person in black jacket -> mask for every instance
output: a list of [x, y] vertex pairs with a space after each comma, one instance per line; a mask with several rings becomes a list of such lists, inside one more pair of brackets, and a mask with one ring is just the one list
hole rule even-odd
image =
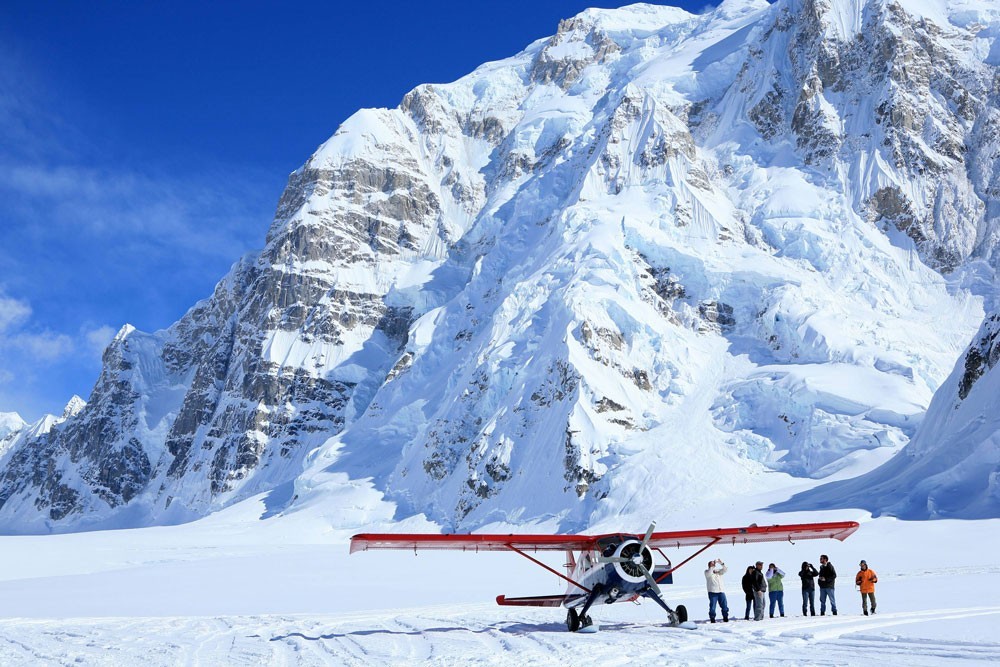
[[837, 576], [835, 568], [826, 555], [821, 555], [820, 560], [821, 565], [818, 574], [818, 581], [820, 589], [821, 616], [825, 615], [826, 603], [828, 597], [833, 615], [837, 615], [837, 610], [834, 591], [836, 576]]
[[765, 599], [765, 594], [767, 590], [767, 584], [763, 572], [763, 562], [758, 561], [755, 566], [752, 576], [752, 587], [754, 595], [754, 620], [758, 621], [762, 620], [764, 615]]
[[750, 610], [753, 603], [754, 596], [753, 593], [753, 573], [755, 569], [753, 565], [747, 566], [747, 568], [741, 582], [743, 590], [745, 594], [746, 604], [745, 615], [744, 620], [750, 620]]
[[802, 612], [803, 616], [807, 615], [807, 602], [808, 604], [809, 615], [815, 616], [815, 583], [814, 579], [818, 576], [818, 572], [812, 564], [807, 562], [803, 562], [799, 574], [802, 584]]

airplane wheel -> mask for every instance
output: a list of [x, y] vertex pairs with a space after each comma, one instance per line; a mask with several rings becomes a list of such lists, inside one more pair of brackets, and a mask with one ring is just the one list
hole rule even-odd
[[570, 608], [568, 611], [566, 621], [567, 627], [570, 632], [576, 632], [580, 627], [581, 623], [579, 615], [577, 613], [576, 609]]
[[586, 627], [591, 626], [593, 622], [591, 616], [587, 615], [580, 618], [581, 627]]
[[675, 610], [679, 623], [687, 622], [688, 618], [688, 614], [685, 605], [678, 605]]

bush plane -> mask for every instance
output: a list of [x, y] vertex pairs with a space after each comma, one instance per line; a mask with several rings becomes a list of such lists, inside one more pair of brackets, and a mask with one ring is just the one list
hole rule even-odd
[[[777, 525], [666, 532], [654, 532], [655, 521], [643, 535], [618, 533], [601, 535], [435, 534], [358, 534], [351, 538], [350, 553], [372, 549], [419, 549], [475, 551], [513, 551], [568, 582], [565, 594], [522, 597], [497, 596], [498, 605], [552, 607], [565, 606], [567, 610], [566, 625], [571, 632], [590, 628], [592, 621], [588, 611], [594, 605], [637, 600], [642, 597], [651, 599], [665, 611], [672, 626], [687, 625], [687, 611], [683, 604], [672, 609], [663, 599], [660, 584], [673, 584], [673, 572], [712, 546], [828, 538], [844, 540], [859, 528], [857, 521]], [[530, 555], [540, 551], [565, 551], [567, 555], [566, 575]], [[663, 548], [701, 547], [674, 567]], [[654, 568], [654, 551], [663, 558]]]

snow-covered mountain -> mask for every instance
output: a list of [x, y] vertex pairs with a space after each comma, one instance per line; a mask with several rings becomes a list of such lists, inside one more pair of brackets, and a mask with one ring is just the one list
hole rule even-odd
[[0, 460], [2, 460], [4, 454], [10, 447], [17, 436], [27, 425], [20, 416], [19, 414], [12, 412], [2, 412], [0, 415]]
[[394, 109], [359, 110], [289, 179], [261, 253], [239, 260], [213, 293], [167, 330], [148, 335], [125, 326], [107, 349], [102, 373], [85, 408], [41, 435], [20, 440], [0, 460], [0, 527], [13, 533], [186, 521], [265, 491], [275, 512], [334, 498], [343, 486], [369, 486], [400, 517], [421, 514], [448, 528], [551, 521], [573, 528], [613, 516], [643, 516], [753, 489], [867, 471], [911, 440], [931, 399], [980, 324], [998, 260], [1000, 2], [925, 0], [731, 0], [702, 15], [650, 4], [584, 12], [508, 60], [486, 64], [453, 84], [418, 86]]
[[951, 518], [979, 519], [1000, 517], [1000, 414], [996, 409], [1000, 386], [1000, 371], [996, 368], [1000, 357], [1000, 315], [992, 314], [987, 319], [948, 379], [935, 395], [921, 428], [909, 445], [886, 464], [867, 474], [848, 480], [829, 484], [798, 496], [778, 506], [783, 509], [861, 507], [877, 514], [890, 514], [908, 519]]
[[18, 413], [11, 412], [0, 413], [0, 438], [5, 438], [14, 433], [22, 429], [26, 424]]
[[86, 402], [78, 396], [73, 396], [66, 405], [61, 416], [46, 415], [33, 424], [28, 424], [16, 413], [0, 413], [0, 469], [4, 469], [10, 461], [19, 456], [23, 456], [25, 451], [31, 448], [32, 444], [45, 437], [56, 426], [77, 415], [86, 406]]

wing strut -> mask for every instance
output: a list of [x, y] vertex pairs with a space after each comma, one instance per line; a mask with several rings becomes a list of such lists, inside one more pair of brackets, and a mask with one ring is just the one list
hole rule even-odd
[[588, 593], [591, 593], [591, 589], [584, 586], [547, 565], [510, 544], [508, 544], [507, 548], [523, 556], [538, 565]]
[[[661, 574], [657, 581], [657, 583], [703, 552], [720, 541], [720, 537], [715, 537], [712, 541], [707, 544], [680, 563]], [[657, 547], [657, 551], [666, 558], [665, 554]]]

